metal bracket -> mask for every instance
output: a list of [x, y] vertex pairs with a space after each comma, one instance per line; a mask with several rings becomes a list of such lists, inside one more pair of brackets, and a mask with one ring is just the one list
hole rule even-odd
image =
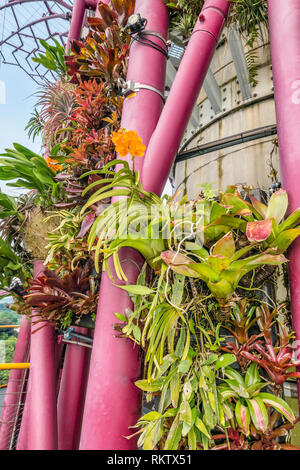
[[129, 81], [121, 83], [122, 89], [122, 94], [126, 97], [133, 93], [138, 92], [143, 89], [146, 89], [152, 91], [156, 93], [161, 97], [163, 101], [165, 101], [165, 97], [163, 93], [161, 91], [150, 85], [144, 84], [130, 80]]
[[94, 339], [86, 335], [81, 334], [76, 332], [75, 327], [71, 327], [66, 331], [64, 332], [63, 336], [64, 340], [69, 341], [73, 339], [73, 338], [81, 340], [90, 344], [92, 344]]

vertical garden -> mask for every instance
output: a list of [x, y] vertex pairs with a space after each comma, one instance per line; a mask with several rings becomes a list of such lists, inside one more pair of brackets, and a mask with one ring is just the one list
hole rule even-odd
[[[136, 163], [147, 149], [135, 131], [120, 127], [131, 35], [127, 20], [134, 12], [135, 0], [112, 0], [109, 5], [98, 3], [99, 15], [88, 19], [89, 31], [84, 40], [73, 40], [68, 56], [57, 41], [41, 42], [45, 52], [34, 60], [56, 74], [56, 81], [45, 81], [38, 91], [36, 105], [26, 129], [33, 140], [39, 137], [44, 145], [39, 155], [15, 142], [0, 157], [0, 178], [8, 185], [26, 190], [20, 198], [0, 193], [0, 289], [15, 297], [11, 308], [21, 315], [27, 315], [37, 332], [47, 321], [60, 335], [72, 325], [94, 327], [102, 272], [106, 269], [113, 283], [130, 294], [134, 308], [116, 312], [114, 329], [119, 341], [129, 338], [139, 349], [143, 366], [143, 376], [134, 383], [143, 393], [143, 412], [133, 429], [128, 429], [128, 439], [137, 438], [138, 448], [149, 450], [285, 450], [298, 448], [291, 442], [290, 435], [298, 420], [284, 396], [284, 385], [287, 381], [296, 382], [300, 375], [295, 354], [289, 302], [281, 302], [269, 294], [268, 285], [277, 290], [279, 269], [286, 273], [289, 247], [300, 234], [300, 208], [287, 216], [289, 198], [285, 190], [280, 189], [261, 200], [254, 188], [232, 181], [232, 185], [216, 194], [207, 184], [195, 199], [190, 201], [182, 192], [160, 197], [143, 189]], [[229, 23], [236, 23], [251, 46], [268, 22], [266, 0], [233, 0]], [[188, 40], [204, 1], [179, 0], [167, 3], [172, 34]], [[136, 285], [129, 284], [118, 255], [123, 246], [138, 250], [144, 260]], [[33, 267], [36, 260], [44, 261], [44, 270], [33, 280]], [[255, 81], [255, 58], [248, 55], [249, 77]], [[16, 277], [22, 283], [22, 296], [14, 286]]]

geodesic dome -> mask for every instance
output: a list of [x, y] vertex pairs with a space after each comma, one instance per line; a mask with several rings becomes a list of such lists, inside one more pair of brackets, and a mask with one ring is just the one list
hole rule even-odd
[[41, 65], [32, 61], [32, 58], [37, 56], [43, 49], [39, 41], [42, 39], [48, 42], [53, 37], [63, 45], [66, 43], [73, 4], [73, 0], [1, 0], [0, 7], [0, 61], [5, 64], [15, 65], [21, 68], [33, 79], [37, 82], [41, 79], [46, 78], [51, 79], [52, 74], [50, 70], [45, 70]]

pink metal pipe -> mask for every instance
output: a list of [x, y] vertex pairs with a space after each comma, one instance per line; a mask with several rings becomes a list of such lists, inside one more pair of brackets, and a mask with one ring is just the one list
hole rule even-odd
[[[13, 431], [13, 424], [16, 417], [18, 406], [18, 402], [20, 399], [21, 388], [24, 371], [21, 369], [15, 369], [10, 372], [8, 384], [4, 400], [0, 422], [0, 450], [9, 450], [9, 446]], [[30, 322], [27, 316], [23, 316], [21, 322], [20, 328], [14, 353], [13, 362], [22, 363], [28, 361], [29, 348], [30, 342]]]
[[85, 0], [75, 0], [74, 3], [72, 13], [71, 23], [67, 41], [66, 48], [66, 52], [67, 54], [70, 47], [71, 43], [73, 39], [79, 40], [84, 18], [86, 6], [86, 4]]
[[31, 388], [30, 383], [30, 373], [29, 375], [26, 392], [25, 402], [22, 417], [20, 429], [17, 442], [16, 450], [28, 450], [28, 433], [29, 423], [30, 415], [29, 417], [30, 409], [30, 392]]
[[[89, 367], [89, 363], [91, 350], [86, 347], [78, 345], [73, 345], [69, 344], [66, 348], [61, 380], [59, 390], [57, 410], [58, 416], [58, 450], [78, 450], [80, 434], [83, 411], [83, 407], [87, 381]], [[76, 328], [76, 332], [87, 335], [89, 331], [87, 328]]]
[[[269, 0], [268, 4], [270, 36], [274, 85], [275, 101], [277, 120], [277, 128], [279, 148], [281, 177], [283, 188], [287, 191], [289, 198], [289, 211], [291, 212], [300, 207], [300, 188], [299, 184], [300, 178], [299, 152], [300, 140], [299, 131], [300, 125], [300, 0]], [[296, 336], [297, 359], [300, 358], [300, 251], [300, 242], [298, 238], [293, 244], [289, 253], [289, 275], [293, 326]], [[298, 379], [298, 397], [300, 405], [300, 383]]]
[[[122, 436], [127, 436], [131, 433], [130, 426], [134, 425], [140, 415], [141, 401], [141, 393], [133, 383], [140, 377], [141, 367], [139, 356], [139, 351], [130, 340], [117, 338], [113, 327], [117, 322], [114, 312], [123, 312], [127, 307], [132, 308], [132, 304], [126, 292], [114, 286], [106, 273], [102, 273], [101, 285], [88, 384], [84, 412], [80, 445], [80, 450], [136, 450], [136, 439], [127, 440]], [[147, 146], [158, 120], [163, 106], [162, 98], [157, 93], [147, 90], [141, 90], [134, 96], [125, 100], [123, 109], [121, 127], [136, 131]], [[131, 47], [127, 79], [150, 85], [164, 92], [166, 58], [161, 52], [134, 42]], [[135, 12], [148, 19], [147, 29], [158, 32], [166, 39], [168, 28], [168, 17], [167, 10], [162, 0], [136, 0]], [[120, 255], [121, 262], [130, 283], [135, 284], [142, 261], [141, 256], [131, 249], [124, 249]], [[141, 169], [143, 158], [136, 158], [136, 168]], [[113, 266], [111, 262], [111, 269], [114, 274]]]
[[[28, 450], [28, 438], [27, 440], [30, 415], [30, 397], [31, 385], [30, 376], [29, 374], [26, 392], [25, 402], [22, 417], [21, 424], [17, 442], [16, 450]], [[60, 371], [59, 367], [62, 354], [63, 343], [56, 345], [56, 355], [55, 360], [56, 364], [57, 378], [58, 378]], [[58, 390], [58, 385], [57, 388]]]
[[[28, 432], [28, 450], [57, 450], [57, 425], [56, 402], [56, 373], [55, 335], [54, 328], [46, 322], [32, 327], [30, 355], [30, 362], [31, 366], [30, 371], [30, 402]], [[37, 277], [44, 267], [42, 261], [36, 261], [34, 265], [34, 277]], [[39, 330], [35, 332], [39, 326], [44, 326]]]
[[152, 191], [159, 195], [161, 194], [165, 185], [189, 120], [205, 77], [230, 8], [230, 2], [226, 0], [206, 0], [192, 34], [178, 70], [157, 126], [149, 144], [144, 162], [141, 180], [145, 190]]

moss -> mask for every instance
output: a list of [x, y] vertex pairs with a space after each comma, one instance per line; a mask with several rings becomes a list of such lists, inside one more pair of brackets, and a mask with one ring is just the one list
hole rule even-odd
[[32, 255], [34, 259], [41, 260], [46, 259], [48, 252], [46, 249], [48, 242], [47, 237], [48, 233], [55, 229], [59, 224], [59, 217], [52, 217], [49, 219], [51, 212], [42, 210], [38, 205], [30, 214], [25, 226], [24, 241], [24, 246], [27, 251]]

